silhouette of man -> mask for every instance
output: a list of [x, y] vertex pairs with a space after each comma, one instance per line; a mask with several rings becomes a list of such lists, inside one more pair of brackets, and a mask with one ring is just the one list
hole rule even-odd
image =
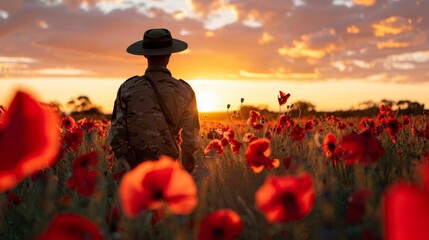
[[[199, 120], [195, 94], [190, 85], [184, 81], [175, 79], [167, 68], [171, 54], [185, 50], [188, 46], [186, 42], [173, 38], [167, 29], [150, 29], [144, 33], [143, 39], [132, 44], [126, 49], [129, 54], [142, 55], [147, 59], [148, 66], [143, 76], [134, 76], [125, 81], [120, 87], [117, 94], [111, 119], [111, 126], [109, 130], [109, 142], [116, 157], [121, 161], [126, 161], [132, 169], [144, 160], [156, 160], [161, 155], [167, 155], [175, 159], [180, 159], [184, 168], [189, 172], [193, 172], [196, 162], [194, 154], [201, 146], [201, 141], [199, 133]], [[178, 142], [181, 136], [182, 142], [180, 146]]]

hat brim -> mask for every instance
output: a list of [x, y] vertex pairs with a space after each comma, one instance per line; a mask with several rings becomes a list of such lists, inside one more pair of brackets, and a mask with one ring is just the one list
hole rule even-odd
[[171, 54], [172, 53], [180, 52], [185, 50], [188, 48], [188, 44], [186, 42], [176, 39], [172, 39], [172, 45], [168, 47], [164, 48], [151, 49], [143, 48], [142, 49], [143, 41], [143, 40], [138, 41], [130, 45], [126, 50], [129, 53], [135, 55], [155, 56]]

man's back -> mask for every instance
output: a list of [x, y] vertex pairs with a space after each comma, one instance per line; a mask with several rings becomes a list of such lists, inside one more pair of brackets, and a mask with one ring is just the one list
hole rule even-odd
[[[182, 134], [184, 139], [183, 151], [195, 152], [196, 138], [195, 125], [199, 125], [194, 93], [191, 87], [183, 81], [180, 81], [172, 77], [168, 69], [161, 67], [149, 67], [146, 71], [145, 75], [153, 81], [158, 91], [170, 114], [173, 118], [173, 125], [169, 126], [165, 118], [153, 88], [148, 80], [144, 77], [133, 77], [123, 83], [118, 91], [117, 102], [112, 118], [112, 126], [122, 125], [126, 125], [126, 138], [129, 145], [137, 155], [138, 160], [147, 159], [153, 159], [163, 154], [177, 159], [180, 155], [176, 140], [179, 130], [183, 128]], [[116, 145], [124, 145], [122, 138], [113, 139], [116, 133], [114, 126], [109, 134], [113, 137], [111, 144], [113, 148], [117, 148]]]
[[[188, 46], [186, 42], [173, 38], [167, 29], [150, 29], [145, 32], [143, 39], [133, 43], [126, 49], [129, 54], [144, 56], [148, 62], [148, 67], [144, 76], [130, 78], [122, 84], [118, 91], [113, 110], [109, 135], [109, 141], [116, 157], [127, 161], [132, 168], [144, 160], [155, 160], [161, 155], [168, 155], [176, 160], [180, 156], [185, 169], [192, 173], [195, 166], [195, 151], [199, 149], [201, 145], [199, 133], [199, 119], [195, 96], [191, 87], [185, 82], [172, 77], [170, 71], [166, 68], [169, 62], [171, 54], [185, 50]], [[182, 139], [181, 150], [177, 145], [176, 138], [180, 130]]]

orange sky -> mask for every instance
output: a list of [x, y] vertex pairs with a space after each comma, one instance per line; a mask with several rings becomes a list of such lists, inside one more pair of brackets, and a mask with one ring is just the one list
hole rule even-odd
[[[278, 89], [292, 94], [291, 102], [299, 100], [311, 101], [320, 110], [347, 109], [361, 101], [369, 100], [378, 101], [384, 98], [395, 100], [406, 99], [429, 104], [429, 97], [424, 92], [429, 81], [429, 20], [426, 12], [429, 7], [429, 0], [287, 0], [253, 1], [219, 0], [210, 1], [188, 0], [126, 0], [17, 0], [0, 2], [0, 105], [8, 101], [7, 97], [16, 87], [25, 85], [46, 100], [57, 100], [63, 103], [79, 94], [87, 94], [107, 112], [120, 82], [131, 76], [144, 73], [146, 59], [125, 53], [127, 45], [141, 39], [146, 28], [163, 27], [170, 29], [174, 37], [187, 41], [190, 49], [182, 53], [173, 55], [169, 67], [176, 77], [188, 80], [194, 86], [203, 108], [209, 110], [223, 110], [225, 103], [233, 104], [245, 95], [247, 103], [267, 105], [272, 109], [276, 109]], [[114, 92], [112, 96], [101, 96], [98, 91], [109, 93]]]

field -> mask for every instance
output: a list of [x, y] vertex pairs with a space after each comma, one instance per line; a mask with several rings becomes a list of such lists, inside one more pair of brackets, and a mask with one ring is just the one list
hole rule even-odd
[[[299, 116], [290, 116], [285, 108], [276, 119], [267, 119], [256, 111], [231, 113], [226, 112], [224, 121], [211, 121], [201, 118], [201, 132], [203, 147], [197, 153], [197, 167], [192, 176], [168, 159], [148, 163], [132, 176], [130, 171], [114, 157], [107, 140], [109, 122], [87, 119], [76, 120], [68, 116], [56, 119], [54, 111], [37, 105], [29, 96], [21, 94], [16, 97], [16, 103], [0, 109], [0, 239], [246, 239], [424, 239], [429, 223], [429, 170], [426, 166], [429, 159], [429, 123], [425, 116], [399, 116], [388, 106], [380, 106], [380, 115], [375, 119], [361, 118], [340, 119], [333, 116], [303, 119]], [[151, 189], [141, 190], [143, 185]]]

